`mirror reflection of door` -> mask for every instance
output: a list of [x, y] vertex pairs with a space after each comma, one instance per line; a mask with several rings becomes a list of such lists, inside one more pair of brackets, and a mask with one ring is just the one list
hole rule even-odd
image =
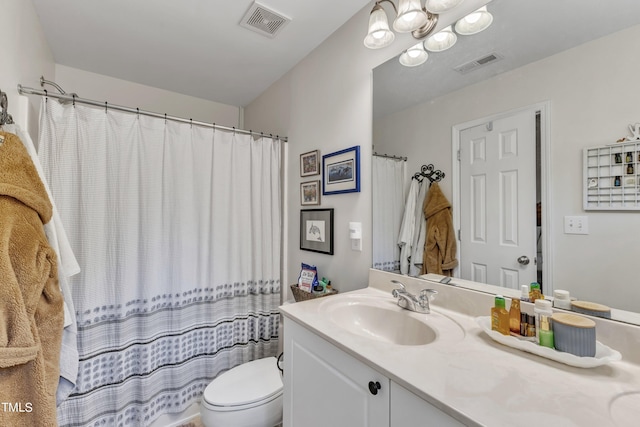
[[537, 215], [540, 198], [539, 184], [539, 115], [532, 109], [521, 111], [471, 127], [459, 131], [460, 203], [460, 231], [459, 235], [460, 261], [459, 273], [461, 278], [478, 282], [494, 284], [513, 289], [519, 289], [521, 285], [542, 280], [542, 251], [538, 250], [541, 234]]

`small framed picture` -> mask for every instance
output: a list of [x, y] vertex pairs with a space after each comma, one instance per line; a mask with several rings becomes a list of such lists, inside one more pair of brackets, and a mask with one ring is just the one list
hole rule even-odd
[[329, 154], [323, 156], [323, 195], [327, 195], [354, 192], [360, 192], [360, 146], [355, 146], [350, 148]]
[[300, 189], [301, 205], [320, 205], [320, 180], [304, 182], [300, 183]]
[[334, 209], [304, 209], [300, 211], [300, 249], [304, 250], [332, 255], [334, 251], [333, 242]]
[[316, 175], [320, 173], [320, 159], [318, 149], [310, 152], [304, 153], [300, 155], [300, 177]]

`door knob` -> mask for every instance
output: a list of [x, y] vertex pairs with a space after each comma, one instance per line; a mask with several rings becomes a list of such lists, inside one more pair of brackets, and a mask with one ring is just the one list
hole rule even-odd
[[517, 260], [518, 263], [522, 265], [527, 265], [531, 262], [530, 261], [528, 257], [523, 255], [524, 256], [520, 256]]
[[381, 389], [381, 385], [380, 383], [376, 381], [375, 383], [372, 381], [371, 380], [368, 384], [369, 391], [374, 395], [377, 395], [379, 390]]

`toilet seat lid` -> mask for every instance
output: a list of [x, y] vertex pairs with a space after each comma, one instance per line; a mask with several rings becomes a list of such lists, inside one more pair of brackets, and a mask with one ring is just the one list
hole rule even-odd
[[277, 365], [277, 359], [273, 357], [259, 359], [239, 365], [225, 372], [216, 378], [206, 387], [203, 397], [207, 403], [217, 406], [240, 406], [266, 400], [275, 395], [282, 392], [283, 384]]

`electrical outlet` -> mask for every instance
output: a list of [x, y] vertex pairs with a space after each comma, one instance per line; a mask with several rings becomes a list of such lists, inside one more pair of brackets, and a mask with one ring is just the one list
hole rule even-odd
[[589, 234], [588, 225], [588, 216], [564, 216], [564, 234], [580, 234], [584, 235]]
[[354, 251], [362, 251], [362, 239], [351, 239], [351, 249]]

